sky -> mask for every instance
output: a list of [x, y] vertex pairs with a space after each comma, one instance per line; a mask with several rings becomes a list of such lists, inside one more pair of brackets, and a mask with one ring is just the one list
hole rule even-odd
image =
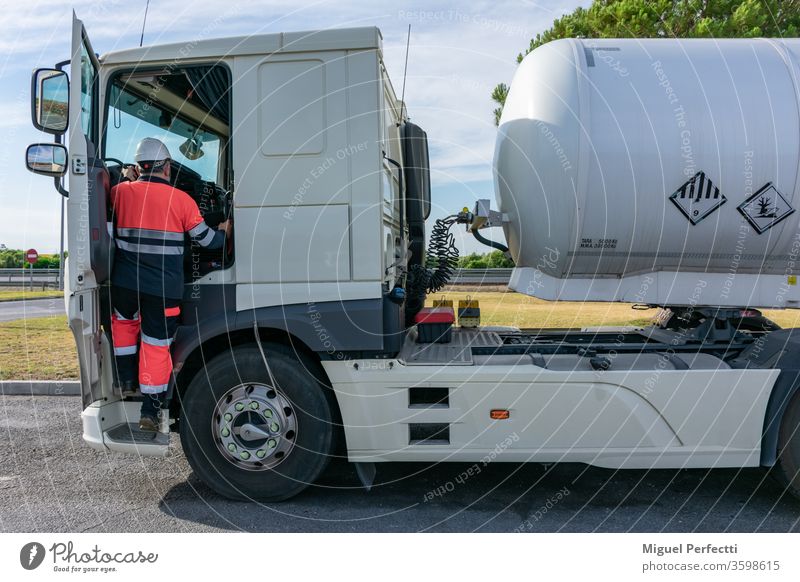
[[[551, 25], [554, 19], [590, 2], [577, 0], [438, 2], [411, 2], [336, 0], [305, 2], [298, 0], [247, 1], [235, 0], [151, 0], [144, 35], [144, 45], [204, 38], [360, 26], [378, 26], [382, 32], [385, 61], [396, 92], [402, 91], [407, 29], [411, 24], [411, 37], [405, 93], [408, 115], [428, 133], [431, 160], [433, 219], [472, 205], [477, 198], [493, 198], [491, 163], [496, 131], [490, 94], [497, 82], [510, 83], [517, 65], [515, 57], [527, 47], [531, 38]], [[146, 0], [77, 0], [71, 3], [48, 0], [34, 0], [6, 4], [0, 14], [1, 29], [8, 32], [0, 39], [0, 244], [13, 248], [36, 248], [40, 253], [57, 252], [59, 243], [60, 200], [51, 179], [29, 173], [24, 166], [24, 150], [29, 143], [53, 141], [51, 136], [34, 130], [30, 121], [30, 73], [36, 67], [49, 67], [69, 57], [72, 8], [84, 23], [96, 53], [139, 46]], [[462, 254], [489, 250], [470, 238], [457, 237]], [[493, 238], [503, 241], [499, 228]]]

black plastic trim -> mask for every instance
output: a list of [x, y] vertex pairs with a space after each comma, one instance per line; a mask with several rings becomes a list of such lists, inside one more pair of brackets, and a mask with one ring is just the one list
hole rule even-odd
[[760, 459], [761, 466], [770, 467], [777, 463], [780, 426], [789, 402], [800, 387], [800, 328], [772, 331], [758, 338], [736, 358], [728, 362], [732, 368], [779, 369], [780, 373], [772, 389], [768, 402], [763, 426]]

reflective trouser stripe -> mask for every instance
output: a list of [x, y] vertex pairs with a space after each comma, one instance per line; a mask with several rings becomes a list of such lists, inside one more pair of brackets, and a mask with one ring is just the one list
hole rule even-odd
[[142, 332], [141, 338], [143, 344], [148, 344], [154, 346], [170, 346], [173, 340], [172, 338], [160, 339], [152, 337], [143, 333]]
[[153, 392], [158, 392], [169, 383], [172, 369], [172, 363], [169, 345], [154, 345], [143, 341], [141, 346], [139, 374], [140, 387], [143, 393], [147, 390]]
[[143, 384], [140, 383], [140, 391], [144, 394], [155, 394], [163, 392], [167, 390], [168, 384], [157, 385], [153, 385]]
[[133, 346], [114, 347], [114, 355], [117, 356], [135, 355], [138, 350], [138, 345], [131, 345]]

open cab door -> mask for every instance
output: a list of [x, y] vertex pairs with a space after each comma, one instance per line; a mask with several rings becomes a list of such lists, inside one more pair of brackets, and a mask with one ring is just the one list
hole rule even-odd
[[68, 321], [76, 342], [79, 361], [83, 408], [83, 439], [94, 448], [147, 455], [163, 456], [167, 454], [169, 438], [167, 421], [163, 423], [161, 433], [138, 431], [140, 402], [125, 401], [113, 381], [113, 351], [110, 338], [110, 308], [108, 294], [112, 260], [112, 241], [107, 223], [109, 215], [107, 206], [110, 187], [109, 174], [99, 155], [96, 145], [101, 134], [100, 65], [82, 23], [73, 12], [69, 96], [67, 235], [68, 256], [65, 283]]

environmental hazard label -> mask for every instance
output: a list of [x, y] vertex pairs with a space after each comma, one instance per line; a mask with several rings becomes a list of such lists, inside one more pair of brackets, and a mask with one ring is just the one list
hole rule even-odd
[[796, 211], [770, 181], [738, 207], [738, 209], [759, 234], [768, 230]]

